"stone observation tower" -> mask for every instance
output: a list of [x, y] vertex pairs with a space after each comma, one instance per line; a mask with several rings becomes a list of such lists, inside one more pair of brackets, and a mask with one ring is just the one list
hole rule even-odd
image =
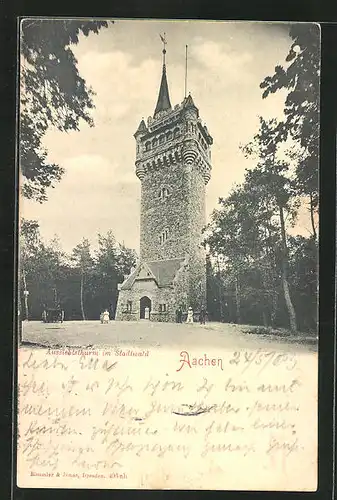
[[206, 306], [206, 263], [205, 252], [202, 246], [202, 230], [205, 225], [205, 188], [211, 176], [211, 162], [210, 147], [213, 140], [199, 116], [199, 111], [190, 95], [184, 98], [182, 103], [172, 107], [169, 95], [165, 58], [166, 52], [165, 48], [166, 42], [162, 37], [164, 44], [162, 74], [158, 98], [153, 117], [141, 121], [134, 135], [136, 142], [136, 174], [141, 183], [140, 252], [140, 258], [137, 267], [119, 287], [119, 294], [116, 315], [116, 320], [126, 320], [149, 319], [153, 321], [175, 321], [176, 310], [180, 307], [184, 311], [190, 306], [197, 312], [201, 306]]

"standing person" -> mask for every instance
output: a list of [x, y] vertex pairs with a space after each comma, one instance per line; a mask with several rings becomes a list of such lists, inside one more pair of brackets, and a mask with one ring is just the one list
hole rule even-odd
[[178, 323], [182, 323], [182, 311], [180, 306], [176, 311], [176, 322]]
[[107, 309], [103, 312], [103, 323], [105, 324], [109, 323], [109, 313]]
[[199, 319], [200, 324], [203, 324], [204, 326], [206, 317], [206, 312], [204, 306], [202, 306], [200, 310]]
[[191, 306], [188, 308], [187, 317], [186, 323], [193, 323], [193, 310]]

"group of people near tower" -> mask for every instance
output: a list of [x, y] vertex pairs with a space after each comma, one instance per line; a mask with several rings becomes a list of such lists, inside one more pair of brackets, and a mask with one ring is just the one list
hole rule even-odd
[[[110, 320], [110, 316], [109, 311], [106, 309], [100, 313], [100, 322], [103, 324], [108, 324]], [[207, 315], [206, 309], [202, 305], [199, 312], [199, 324], [205, 324]], [[191, 306], [187, 310], [186, 318], [184, 322], [189, 323], [194, 323], [194, 312]], [[186, 313], [184, 314], [180, 306], [176, 311], [176, 323], [183, 323], [183, 317]], [[149, 310], [148, 306], [145, 309], [145, 319], [149, 319]]]
[[[199, 323], [201, 324], [205, 324], [207, 315], [207, 312], [203, 305], [200, 309], [199, 314]], [[185, 322], [188, 323], [194, 323], [194, 312], [191, 306], [190, 306], [187, 311], [186, 319]], [[178, 323], [182, 323], [184, 314], [181, 307], [179, 307], [176, 311], [176, 322]]]

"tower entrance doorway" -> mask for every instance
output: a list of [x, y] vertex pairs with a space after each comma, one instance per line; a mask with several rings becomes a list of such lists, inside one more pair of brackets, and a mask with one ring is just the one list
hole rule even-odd
[[143, 296], [140, 300], [140, 319], [150, 319], [151, 305], [151, 301], [148, 296]]

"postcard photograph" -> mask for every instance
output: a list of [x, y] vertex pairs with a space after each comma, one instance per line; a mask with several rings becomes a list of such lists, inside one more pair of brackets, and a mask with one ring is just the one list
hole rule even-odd
[[50, 488], [315, 491], [317, 487], [318, 337], [318, 271], [320, 26], [313, 23], [156, 20], [136, 19], [24, 18], [19, 22], [18, 173], [18, 397], [17, 482], [19, 487]]

